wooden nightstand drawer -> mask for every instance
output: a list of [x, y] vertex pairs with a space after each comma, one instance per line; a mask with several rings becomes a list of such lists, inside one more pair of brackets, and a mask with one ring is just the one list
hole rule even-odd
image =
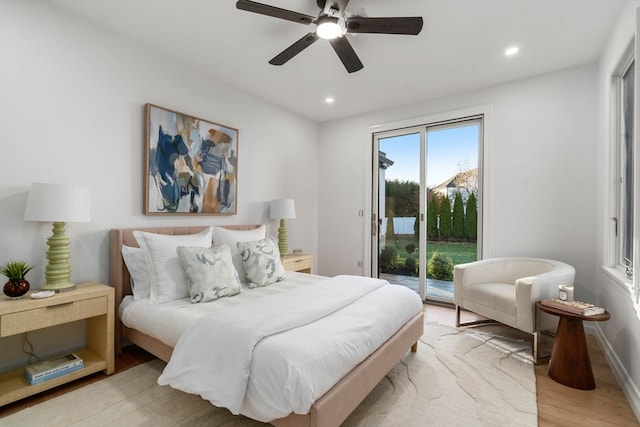
[[313, 259], [311, 255], [290, 255], [282, 258], [283, 265], [286, 271], [290, 271], [303, 272], [308, 273], [312, 273]]
[[106, 314], [108, 309], [108, 298], [105, 296], [83, 300], [64, 302], [58, 304], [54, 304], [44, 307], [12, 313], [6, 314], [0, 317], [0, 336], [7, 336], [42, 328], [70, 322], [100, 315]]

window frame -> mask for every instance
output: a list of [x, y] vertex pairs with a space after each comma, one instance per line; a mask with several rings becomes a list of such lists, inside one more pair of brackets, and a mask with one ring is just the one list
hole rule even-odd
[[[624, 113], [625, 115], [624, 99], [626, 94], [623, 80], [632, 67], [637, 70], [634, 52], [630, 47], [623, 57], [614, 75], [616, 104], [615, 123], [616, 167], [615, 174], [616, 190], [615, 233], [614, 237], [616, 244], [614, 267], [623, 273], [631, 281], [627, 268], [634, 268], [634, 238], [637, 233], [637, 229], [633, 224], [635, 208], [634, 188], [637, 187], [637, 175], [634, 171], [636, 162], [634, 158], [636, 149], [635, 144], [635, 131], [636, 123], [632, 123], [632, 149], [631, 158], [626, 157], [625, 122]], [[629, 191], [628, 182], [625, 178], [631, 178], [631, 201], [627, 200]], [[628, 232], [627, 227], [631, 228], [630, 242], [625, 240]], [[628, 258], [624, 248], [630, 248], [631, 254]], [[633, 102], [637, 104], [634, 93], [632, 93]], [[635, 112], [631, 119], [635, 121]], [[627, 215], [630, 208], [631, 216]], [[627, 170], [630, 165], [631, 171]]]
[[[640, 55], [640, 48], [636, 40], [632, 40], [627, 48], [621, 56], [617, 66], [613, 70], [611, 78], [610, 143], [610, 163], [609, 212], [610, 224], [608, 235], [608, 252], [604, 271], [614, 284], [621, 286], [627, 291], [640, 318], [640, 217], [640, 164], [640, 148], [638, 143], [640, 127], [640, 74], [638, 59]], [[633, 136], [632, 140], [633, 148], [632, 169], [633, 191], [632, 195], [633, 203], [632, 219], [633, 227], [631, 241], [633, 276], [628, 277], [622, 255], [623, 247], [622, 243], [623, 231], [620, 225], [620, 220], [624, 207], [622, 201], [624, 188], [621, 184], [622, 170], [624, 164], [623, 151], [623, 76], [628, 70], [634, 63], [633, 90], [633, 103], [632, 128]], [[638, 16], [640, 23], [640, 10]]]

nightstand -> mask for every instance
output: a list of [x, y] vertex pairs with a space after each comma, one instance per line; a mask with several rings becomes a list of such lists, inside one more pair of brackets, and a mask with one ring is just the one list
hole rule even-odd
[[19, 368], [0, 374], [0, 406], [40, 392], [99, 371], [109, 374], [114, 373], [114, 318], [115, 312], [113, 288], [99, 283], [85, 283], [77, 285], [76, 289], [66, 292], [58, 293], [50, 298], [38, 299], [30, 298], [31, 291], [20, 300], [12, 300], [4, 296], [0, 297], [0, 338], [85, 319], [87, 323], [87, 348], [74, 351], [84, 361], [84, 368], [35, 385], [30, 385], [23, 376], [24, 367]]
[[282, 262], [285, 270], [305, 273], [312, 274], [313, 272], [313, 259], [312, 255], [302, 254], [296, 254], [294, 255], [287, 255], [282, 258]]

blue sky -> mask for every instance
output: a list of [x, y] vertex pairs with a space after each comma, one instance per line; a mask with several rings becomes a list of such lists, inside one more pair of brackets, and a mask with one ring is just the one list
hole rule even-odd
[[[476, 168], [478, 160], [478, 139], [479, 125], [460, 127], [428, 131], [427, 174], [427, 183], [428, 187], [434, 187], [461, 171]], [[386, 179], [419, 182], [420, 161], [419, 156], [419, 133], [397, 137], [381, 139], [379, 147], [394, 164], [386, 170]]]

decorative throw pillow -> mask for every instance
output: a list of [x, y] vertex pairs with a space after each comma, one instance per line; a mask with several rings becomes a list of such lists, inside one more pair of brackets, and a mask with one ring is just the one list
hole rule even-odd
[[237, 245], [238, 242], [256, 241], [266, 238], [266, 229], [265, 225], [262, 225], [254, 229], [246, 230], [233, 230], [220, 227], [213, 227], [213, 246], [221, 246], [225, 245], [230, 248], [234, 266], [238, 272], [241, 283], [247, 283], [247, 275], [244, 268], [242, 258], [238, 250]]
[[220, 298], [237, 294], [241, 292], [242, 286], [239, 280], [237, 271], [233, 265], [230, 249], [226, 246], [203, 248], [178, 246], [177, 251], [180, 263], [184, 271], [187, 285], [192, 303], [197, 303], [213, 301]]
[[131, 284], [134, 300], [147, 299], [150, 297], [150, 273], [147, 268], [145, 253], [143, 249], [123, 245], [121, 250], [123, 257], [131, 278]]
[[161, 303], [181, 299], [189, 296], [184, 272], [180, 264], [176, 248], [180, 246], [203, 247], [211, 247], [212, 231], [210, 227], [199, 233], [190, 235], [166, 235], [136, 231], [132, 232], [140, 246], [145, 252], [148, 270], [152, 273], [150, 277], [150, 303]]
[[277, 243], [272, 239], [267, 238], [258, 241], [244, 242], [238, 242], [237, 247], [241, 255], [244, 268], [246, 272], [250, 288], [265, 286], [284, 279], [285, 271], [280, 258], [280, 254]]

